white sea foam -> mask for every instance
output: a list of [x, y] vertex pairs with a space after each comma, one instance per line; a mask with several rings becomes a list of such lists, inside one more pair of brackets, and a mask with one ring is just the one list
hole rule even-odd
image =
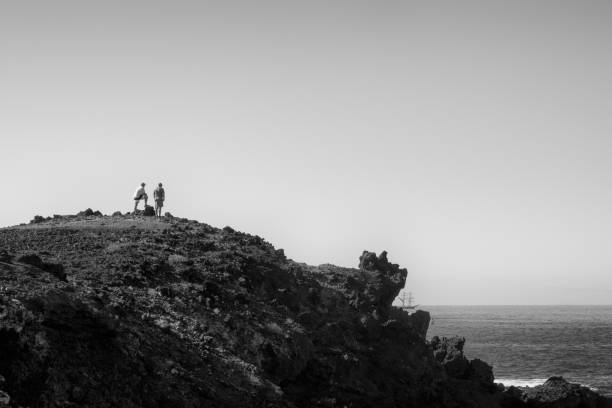
[[507, 387], [511, 386], [520, 387], [534, 387], [543, 384], [548, 378], [525, 379], [507, 378], [496, 378], [494, 382], [501, 383]]
[[[533, 387], [544, 384], [548, 378], [523, 379], [509, 378], [496, 378], [495, 381], [497, 383], [502, 383], [506, 387], [512, 386], [519, 387]], [[594, 391], [598, 391], [597, 388], [587, 384], [580, 384]]]

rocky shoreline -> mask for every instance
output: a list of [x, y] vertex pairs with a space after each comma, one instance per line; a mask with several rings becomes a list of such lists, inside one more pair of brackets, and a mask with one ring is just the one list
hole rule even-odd
[[410, 315], [391, 305], [404, 283], [408, 271], [389, 261], [385, 251], [379, 255], [365, 251], [359, 258], [359, 268], [344, 268], [331, 265], [310, 266], [291, 260], [260, 237], [171, 216], [160, 219], [134, 214], [106, 216], [89, 209], [73, 216], [36, 217], [30, 224], [0, 229], [0, 407], [477, 407], [612, 407], [612, 400], [555, 376], [540, 386], [525, 390], [496, 384], [491, 366], [477, 359], [469, 361], [464, 355], [462, 337], [425, 339], [431, 316], [422, 310]]
[[492, 367], [478, 359], [468, 361], [463, 354], [463, 349], [465, 342], [465, 338], [456, 336], [449, 338], [440, 338], [436, 336], [430, 341], [436, 361], [443, 365], [447, 374], [456, 378], [479, 378], [484, 386], [496, 387], [498, 391], [510, 397], [503, 402], [509, 407], [520, 406], [533, 407], [612, 407], [612, 400], [600, 395], [587, 387], [569, 382], [562, 377], [556, 376], [551, 377], [541, 385], [530, 387], [505, 386], [504, 384], [495, 382]]

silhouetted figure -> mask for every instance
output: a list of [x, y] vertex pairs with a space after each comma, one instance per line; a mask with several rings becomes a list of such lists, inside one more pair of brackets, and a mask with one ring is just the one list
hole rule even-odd
[[157, 217], [161, 217], [162, 215], [161, 214], [163, 205], [165, 198], [165, 191], [162, 185], [162, 183], [159, 183], [157, 188], [154, 191], [155, 209], [155, 213]]
[[135, 204], [134, 207], [134, 212], [136, 212], [140, 200], [144, 199], [145, 204], [145, 208], [146, 208], [148, 201], [148, 197], [145, 191], [145, 184], [144, 181], [136, 191], [134, 195]]

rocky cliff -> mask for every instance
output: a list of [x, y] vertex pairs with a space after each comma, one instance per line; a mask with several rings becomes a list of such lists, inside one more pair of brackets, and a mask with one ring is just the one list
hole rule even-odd
[[[495, 385], [491, 367], [479, 360], [468, 361], [463, 354], [462, 338], [425, 340], [430, 315], [421, 311], [410, 315], [390, 305], [405, 282], [407, 271], [388, 261], [387, 254], [362, 253], [357, 269], [328, 265], [310, 266], [287, 259], [283, 253], [259, 237], [170, 216], [163, 219], [117, 214], [109, 217], [89, 210], [74, 216], [37, 217], [29, 225], [0, 229], [0, 407], [449, 407], [559, 407], [584, 405], [556, 405], [563, 399], [532, 394]], [[609, 406], [607, 399], [566, 387], [565, 402], [592, 402], [594, 407]]]

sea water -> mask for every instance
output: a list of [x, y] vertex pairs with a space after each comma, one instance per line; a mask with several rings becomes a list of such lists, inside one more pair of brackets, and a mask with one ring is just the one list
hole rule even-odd
[[608, 396], [612, 396], [612, 306], [423, 306], [419, 308], [430, 312], [432, 319], [427, 338], [457, 335], [467, 338], [464, 351], [468, 359], [478, 358], [492, 365], [496, 381], [506, 385], [531, 386], [540, 384], [553, 375], [560, 375], [572, 382], [580, 383]]

